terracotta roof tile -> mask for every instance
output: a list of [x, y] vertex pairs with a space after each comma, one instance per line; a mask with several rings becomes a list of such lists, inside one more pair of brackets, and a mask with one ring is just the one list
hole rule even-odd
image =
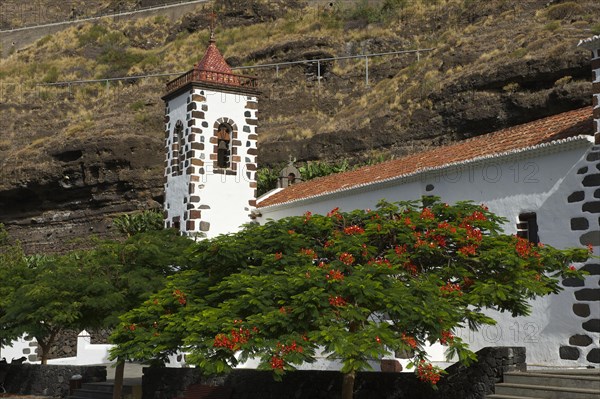
[[317, 196], [345, 189], [362, 186], [413, 173], [482, 157], [497, 155], [511, 151], [516, 151], [533, 146], [580, 135], [589, 135], [593, 131], [592, 124], [592, 107], [585, 107], [491, 133], [448, 145], [406, 156], [402, 158], [362, 168], [352, 171], [331, 175], [293, 185], [270, 196], [259, 202], [258, 207], [263, 207], [275, 205]]
[[198, 70], [202, 71], [224, 73], [228, 74], [232, 74], [233, 72], [231, 68], [227, 63], [218, 49], [214, 40], [211, 40], [207, 48], [203, 57], [199, 63], [194, 67]]

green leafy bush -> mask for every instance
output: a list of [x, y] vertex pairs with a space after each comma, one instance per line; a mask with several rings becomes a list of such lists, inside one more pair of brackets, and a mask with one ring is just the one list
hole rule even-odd
[[143, 232], [161, 230], [164, 228], [163, 214], [158, 211], [148, 210], [139, 213], [127, 214], [122, 215], [116, 218], [113, 223], [120, 232], [127, 236], [132, 236]]
[[103, 26], [98, 24], [94, 24], [88, 29], [84, 31], [78, 35], [79, 46], [83, 47], [90, 44], [96, 44], [100, 38], [108, 32], [107, 28]]

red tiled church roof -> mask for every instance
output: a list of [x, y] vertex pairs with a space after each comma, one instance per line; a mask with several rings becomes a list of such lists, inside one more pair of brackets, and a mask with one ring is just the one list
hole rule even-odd
[[335, 174], [290, 186], [266, 198], [258, 203], [258, 207], [264, 207], [286, 203], [383, 181], [447, 165], [524, 149], [546, 143], [575, 136], [592, 134], [592, 107], [587, 107], [559, 114], [448, 145], [406, 156], [402, 158], [347, 172]]
[[199, 63], [194, 68], [200, 71], [216, 72], [221, 73], [232, 74], [233, 72], [231, 68], [227, 63], [220, 52], [217, 47], [214, 39], [211, 39], [203, 57]]

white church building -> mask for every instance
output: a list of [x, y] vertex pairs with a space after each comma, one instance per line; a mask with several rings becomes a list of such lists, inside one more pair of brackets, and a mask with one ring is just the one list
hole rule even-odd
[[[167, 227], [175, 227], [187, 235], [212, 237], [219, 234], [235, 231], [251, 217], [258, 222], [311, 212], [324, 214], [337, 207], [344, 211], [373, 208], [379, 200], [410, 200], [433, 194], [450, 203], [466, 199], [487, 205], [491, 211], [508, 219], [504, 232], [562, 248], [592, 245], [595, 255], [600, 254], [600, 35], [579, 43], [593, 52], [592, 62], [594, 95], [593, 107], [586, 107], [379, 164], [300, 183], [285, 171], [281, 187], [256, 200], [256, 177], [258, 89], [254, 79], [233, 74], [211, 39], [203, 59], [189, 72], [169, 83], [165, 98], [166, 110], [165, 209]], [[590, 273], [584, 280], [562, 280], [563, 292], [535, 300], [531, 316], [514, 318], [507, 314], [491, 312], [499, 325], [484, 328], [478, 332], [463, 331], [460, 335], [475, 350], [488, 346], [526, 346], [528, 365], [544, 367], [600, 366], [600, 259], [577, 265]], [[432, 348], [433, 360], [441, 360], [443, 350]]]

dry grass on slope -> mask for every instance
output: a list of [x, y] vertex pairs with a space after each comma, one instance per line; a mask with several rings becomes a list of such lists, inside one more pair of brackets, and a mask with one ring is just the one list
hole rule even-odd
[[[507, 94], [530, 90], [520, 82], [504, 81], [498, 72], [504, 69], [506, 77], [511, 77], [510, 68], [576, 57], [576, 41], [595, 32], [600, 6], [596, 1], [565, 2], [548, 8], [545, 1], [496, 0], [485, 2], [469, 0], [408, 1], [404, 0], [358, 1], [354, 6], [338, 2], [333, 9], [312, 7], [290, 11], [282, 17], [251, 25], [230, 26], [224, 19], [218, 29], [218, 44], [225, 57], [245, 65], [260, 64], [331, 55], [339, 56], [417, 48], [434, 47], [433, 52], [417, 61], [415, 56], [390, 56], [370, 59], [370, 87], [364, 86], [364, 60], [328, 63], [321, 85], [315, 80], [315, 66], [303, 65], [281, 69], [277, 78], [273, 69], [254, 69], [261, 79], [264, 94], [261, 104], [261, 137], [263, 141], [303, 141], [324, 133], [362, 131], [378, 131], [382, 126], [388, 133], [413, 124], [417, 114], [428, 115], [438, 106], [440, 93], [468, 91], [470, 83], [487, 79], [501, 86], [488, 89]], [[54, 148], [67, 145], [72, 137], [93, 138], [107, 135], [142, 134], [157, 138], [163, 136], [161, 96], [166, 78], [121, 83], [77, 85], [70, 88], [41, 88], [35, 84], [69, 80], [106, 78], [188, 70], [202, 55], [209, 34], [201, 23], [197, 31], [177, 30], [164, 18], [156, 17], [133, 22], [107, 21], [79, 26], [42, 39], [29, 49], [0, 62], [0, 131], [0, 155], [6, 159], [35, 159], [40, 166], [51, 159], [48, 154]]]

